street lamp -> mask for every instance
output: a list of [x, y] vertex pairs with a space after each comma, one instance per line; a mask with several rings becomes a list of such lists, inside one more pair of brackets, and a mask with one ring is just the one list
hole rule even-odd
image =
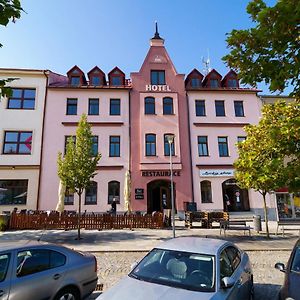
[[173, 238], [175, 238], [175, 214], [174, 201], [173, 184], [173, 176], [172, 159], [172, 145], [174, 142], [174, 137], [176, 137], [172, 134], [168, 134], [170, 135], [166, 135], [167, 140], [169, 145], [170, 163], [170, 171], [171, 189], [171, 199], [172, 217], [172, 224], [173, 234]]

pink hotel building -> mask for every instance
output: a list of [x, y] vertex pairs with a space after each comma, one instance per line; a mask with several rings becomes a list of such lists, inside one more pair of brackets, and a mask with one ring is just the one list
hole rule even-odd
[[[67, 138], [75, 134], [77, 124], [82, 113], [87, 114], [89, 122], [92, 126], [94, 150], [103, 154], [98, 166], [97, 174], [83, 196], [83, 211], [107, 211], [113, 198], [118, 199], [117, 211], [124, 211], [124, 185], [126, 172], [131, 171], [131, 206], [133, 211], [152, 212], [171, 207], [170, 169], [170, 150], [172, 154], [175, 204], [178, 213], [183, 212], [189, 202], [200, 210], [223, 210], [243, 212], [260, 213], [262, 204], [260, 195], [252, 190], [242, 190], [235, 184], [233, 162], [237, 157], [236, 144], [246, 138], [243, 128], [246, 124], [256, 124], [260, 118], [261, 102], [256, 89], [240, 88], [236, 72], [230, 71], [224, 78], [214, 69], [205, 76], [195, 69], [186, 77], [182, 74], [178, 74], [164, 46], [164, 42], [157, 31], [150, 41], [150, 48], [139, 71], [131, 74], [131, 80], [125, 79], [125, 75], [117, 66], [108, 75], [108, 80], [101, 68], [95, 67], [86, 76], [80, 68], [75, 66], [64, 76], [57, 76], [48, 83], [44, 106], [44, 113], [40, 174], [35, 208], [45, 210], [55, 209], [58, 199], [57, 152], [64, 152]], [[65, 199], [65, 210], [76, 210], [78, 198], [67, 192]], [[271, 195], [267, 201], [272, 219], [275, 215], [275, 199]], [[166, 135], [173, 135], [174, 143], [170, 149]], [[1, 148], [5, 147], [5, 141], [1, 141]], [[25, 203], [18, 208], [28, 208]]]

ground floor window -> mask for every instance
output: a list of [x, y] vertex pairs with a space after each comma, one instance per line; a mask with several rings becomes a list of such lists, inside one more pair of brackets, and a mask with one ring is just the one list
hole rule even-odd
[[212, 202], [212, 198], [211, 183], [210, 181], [204, 180], [205, 181], [201, 181], [200, 185], [201, 191], [201, 202], [204, 203], [210, 203]]
[[116, 202], [118, 204], [120, 204], [120, 182], [116, 181], [110, 181], [108, 184], [108, 204], [111, 204], [113, 201], [114, 198]]
[[97, 182], [91, 181], [89, 186], [86, 188], [85, 195], [85, 205], [93, 205], [97, 204]]
[[9, 205], [26, 204], [27, 199], [28, 185], [28, 180], [0, 180], [0, 205]]
[[64, 200], [64, 204], [67, 205], [73, 205], [74, 203], [74, 193], [71, 192], [69, 188], [66, 188], [65, 196]]
[[300, 218], [300, 193], [291, 194], [287, 193], [276, 193], [277, 206], [279, 219], [294, 218]]

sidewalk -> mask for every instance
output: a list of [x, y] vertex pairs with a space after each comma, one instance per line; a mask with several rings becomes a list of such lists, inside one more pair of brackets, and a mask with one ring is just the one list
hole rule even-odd
[[[93, 230], [81, 230], [82, 240], [78, 241], [74, 239], [77, 237], [77, 230], [68, 231], [58, 230], [34, 230], [12, 231], [0, 232], [0, 242], [16, 240], [27, 239], [36, 240], [40, 238], [43, 241], [59, 244], [78, 250], [94, 252], [121, 252], [148, 251], [162, 242], [172, 238], [172, 228], [168, 229], [137, 229], [131, 230], [127, 229], [119, 230], [105, 230], [101, 231]], [[291, 250], [299, 236], [299, 230], [288, 230], [283, 238], [282, 234], [275, 235], [277, 222], [269, 222], [269, 227], [271, 238], [267, 239], [265, 233], [258, 234], [252, 229], [250, 237], [246, 231], [245, 236], [242, 231], [230, 231], [226, 236], [220, 235], [219, 228], [207, 229], [198, 228], [188, 229], [184, 227], [184, 221], [176, 221], [176, 237], [183, 236], [189, 236], [225, 239], [233, 242], [242, 249], [248, 251], [277, 250]]]

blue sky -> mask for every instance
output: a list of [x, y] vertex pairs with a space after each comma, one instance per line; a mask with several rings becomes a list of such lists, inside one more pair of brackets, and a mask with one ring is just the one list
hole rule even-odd
[[[30, 0], [20, 0], [26, 13], [15, 24], [11, 23], [6, 27], [0, 27], [0, 41], [4, 45], [0, 52], [0, 67], [50, 69], [56, 72], [64, 74], [76, 64], [86, 73], [97, 64], [106, 73], [116, 66], [122, 69], [128, 78], [131, 72], [138, 71], [149, 48], [149, 39], [153, 36], [155, 28], [154, 22], [158, 20], [159, 33], [165, 40], [165, 46], [178, 72], [186, 75], [195, 67], [203, 71], [202, 56], [207, 57], [208, 48], [210, 53], [211, 66], [224, 76], [229, 70], [221, 59], [228, 51], [225, 40], [227, 33], [234, 29], [248, 28], [253, 25], [246, 11], [248, 0], [153, 0], [149, 1], [141, 0]], [[268, 5], [274, 5], [275, 0], [267, 0]], [[267, 93], [266, 86], [259, 85]]]

